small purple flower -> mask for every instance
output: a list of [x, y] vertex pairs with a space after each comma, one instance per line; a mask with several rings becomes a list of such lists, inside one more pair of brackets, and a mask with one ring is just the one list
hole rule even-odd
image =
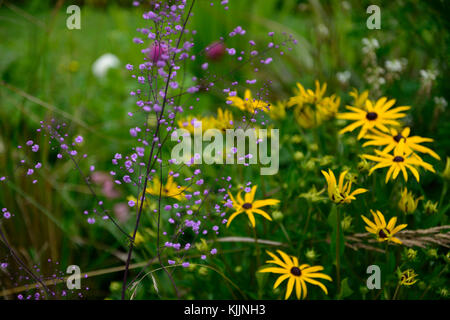
[[217, 253], [217, 249], [215, 248], [214, 248], [209, 252], [213, 255], [215, 255]]
[[128, 200], [128, 204], [130, 207], [134, 207], [135, 205], [135, 201], [131, 200], [129, 202]]
[[75, 138], [75, 142], [79, 144], [83, 142], [83, 137], [82, 136], [78, 136]]
[[95, 222], [95, 218], [88, 218], [87, 221], [89, 224], [94, 224]]
[[32, 146], [32, 151], [34, 152], [38, 152], [39, 148], [39, 145], [36, 144]]

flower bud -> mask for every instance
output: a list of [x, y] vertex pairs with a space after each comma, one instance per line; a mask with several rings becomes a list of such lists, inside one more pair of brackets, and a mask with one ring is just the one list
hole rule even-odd
[[215, 61], [220, 60], [225, 53], [225, 47], [223, 43], [221, 42], [214, 42], [206, 48], [206, 57], [211, 60]]
[[424, 204], [424, 209], [426, 214], [433, 214], [438, 212], [437, 206], [438, 204], [437, 202], [433, 202], [429, 200]]
[[280, 211], [274, 211], [273, 213], [272, 211], [272, 216], [274, 220], [278, 222], [282, 221], [284, 216], [282, 212]]
[[423, 197], [420, 197], [415, 199], [412, 193], [410, 191], [409, 193], [406, 188], [402, 191], [400, 200], [398, 203], [398, 207], [406, 214], [411, 214], [416, 210], [418, 203], [419, 200], [423, 199]]

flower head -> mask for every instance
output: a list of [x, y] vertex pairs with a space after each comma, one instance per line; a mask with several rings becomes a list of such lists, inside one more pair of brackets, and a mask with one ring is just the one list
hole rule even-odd
[[406, 286], [410, 286], [414, 284], [419, 280], [415, 278], [418, 276], [413, 269], [407, 269], [401, 273], [399, 281], [400, 285]]
[[241, 98], [237, 96], [230, 96], [226, 99], [231, 102], [232, 106], [234, 106], [240, 109], [240, 110], [248, 112], [252, 114], [257, 110], [259, 111], [263, 111], [267, 112], [268, 110], [267, 106], [269, 104], [261, 100], [254, 99], [250, 90], [246, 89], [244, 95], [244, 99]]
[[369, 129], [377, 128], [385, 132], [389, 132], [387, 125], [401, 126], [397, 119], [403, 118], [405, 114], [400, 112], [410, 109], [410, 106], [402, 106], [391, 109], [391, 107], [395, 104], [396, 100], [392, 99], [388, 101], [386, 97], [382, 97], [374, 103], [370, 100], [366, 100], [366, 109], [362, 109], [352, 106], [347, 106], [345, 108], [353, 112], [339, 113], [337, 116], [338, 119], [353, 120], [354, 122], [342, 129], [339, 133], [341, 134], [354, 131], [357, 127], [362, 127], [358, 135], [358, 139], [362, 139]]
[[405, 228], [406, 228], [407, 224], [403, 224], [396, 226], [395, 225], [397, 221], [397, 217], [391, 218], [387, 224], [383, 215], [379, 210], [376, 211], [370, 210], [374, 218], [374, 222], [370, 221], [369, 219], [362, 215], [361, 216], [367, 225], [365, 228], [368, 232], [374, 234], [379, 242], [385, 242], [383, 241], [394, 242], [399, 244], [403, 244], [398, 238], [394, 237], [396, 233]]
[[406, 169], [409, 169], [418, 182], [420, 178], [417, 168], [420, 166], [431, 172], [436, 172], [431, 165], [425, 162], [419, 157], [411, 152], [407, 153], [405, 150], [403, 139], [399, 144], [394, 150], [394, 155], [390, 154], [381, 152], [379, 150], [375, 150], [375, 152], [378, 156], [364, 154], [363, 157], [370, 160], [378, 163], [374, 166], [373, 166], [369, 172], [369, 176], [375, 170], [381, 168], [390, 167], [386, 175], [385, 183], [387, 183], [391, 177], [395, 180], [401, 171], [406, 182], [408, 179], [408, 174]]
[[340, 98], [334, 95], [327, 97], [324, 96], [326, 91], [327, 85], [326, 83], [321, 86], [318, 80], [315, 82], [316, 90], [306, 89], [299, 83], [297, 83], [298, 90], [295, 91], [295, 95], [289, 99], [287, 106], [290, 107], [294, 106], [294, 117], [300, 126], [306, 128], [311, 128], [320, 125], [323, 121], [332, 117], [337, 113], [340, 103]]
[[321, 282], [315, 279], [324, 279], [332, 282], [332, 278], [325, 274], [318, 272], [324, 269], [322, 266], [311, 266], [307, 264], [300, 264], [296, 257], [287, 255], [286, 253], [278, 249], [277, 252], [281, 257], [281, 259], [271, 252], [267, 251], [267, 254], [271, 256], [273, 260], [268, 260], [265, 262], [277, 265], [277, 267], [268, 267], [257, 272], [268, 273], [282, 274], [276, 281], [273, 288], [276, 289], [283, 281], [288, 279], [287, 288], [285, 296], [285, 300], [289, 298], [295, 285], [295, 288], [297, 299], [306, 298], [307, 294], [307, 289], [306, 282], [318, 286], [328, 295], [327, 288]]
[[419, 200], [422, 200], [423, 198], [422, 196], [415, 199], [412, 193], [406, 189], [408, 188], [404, 188], [401, 194], [401, 197], [398, 203], [399, 208], [406, 214], [408, 214], [412, 213], [416, 210]]
[[374, 133], [365, 135], [364, 138], [369, 140], [362, 145], [365, 146], [386, 146], [382, 151], [383, 153], [387, 153], [391, 151], [398, 146], [401, 141], [403, 141], [404, 145], [405, 152], [409, 153], [418, 152], [428, 154], [436, 159], [440, 160], [439, 155], [432, 150], [419, 144], [426, 142], [432, 142], [434, 139], [417, 136], [410, 136], [410, 128], [407, 127], [400, 132], [396, 128], [391, 128], [388, 133], [379, 132], [378, 130], [373, 130]]
[[356, 200], [355, 196], [364, 193], [369, 190], [362, 188], [358, 188], [351, 193], [352, 181], [347, 181], [344, 185], [344, 181], [347, 171], [342, 172], [339, 177], [339, 183], [337, 183], [335, 176], [332, 170], [329, 168], [328, 172], [321, 170], [322, 174], [324, 175], [328, 185], [328, 193], [330, 200], [336, 203], [349, 203], [353, 200]]
[[227, 228], [234, 218], [238, 215], [242, 213], [246, 213], [250, 221], [252, 226], [255, 227], [255, 220], [254, 213], [258, 214], [270, 221], [273, 219], [264, 211], [259, 208], [269, 205], [276, 205], [281, 201], [274, 199], [254, 200], [255, 195], [257, 187], [256, 185], [252, 187], [251, 191], [245, 194], [244, 199], [242, 199], [241, 194], [241, 190], [237, 195], [237, 202], [231, 193], [228, 193], [233, 203], [233, 207], [236, 211], [230, 216], [227, 223]]
[[146, 188], [146, 193], [156, 196], [160, 196], [160, 192], [162, 197], [170, 197], [179, 200], [184, 200], [185, 198], [184, 191], [188, 190], [187, 188], [179, 186], [173, 181], [173, 176], [169, 175], [166, 184], [161, 187], [161, 183], [159, 179], [155, 177], [153, 179], [153, 185]]

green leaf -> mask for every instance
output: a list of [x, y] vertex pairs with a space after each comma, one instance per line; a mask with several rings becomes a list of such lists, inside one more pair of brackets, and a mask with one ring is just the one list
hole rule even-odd
[[352, 295], [353, 291], [350, 287], [348, 283], [348, 278], [346, 278], [341, 281], [341, 289], [338, 295], [338, 299], [344, 299], [349, 296]]

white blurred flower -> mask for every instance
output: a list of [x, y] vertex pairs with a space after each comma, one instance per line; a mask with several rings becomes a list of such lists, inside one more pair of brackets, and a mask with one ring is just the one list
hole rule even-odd
[[92, 67], [92, 71], [95, 76], [99, 78], [101, 78], [105, 77], [109, 69], [119, 67], [120, 63], [119, 59], [115, 55], [110, 53], [106, 53], [101, 56], [93, 63]]
[[396, 60], [389, 60], [385, 61], [385, 68], [386, 68], [388, 72], [396, 73], [400, 73], [403, 69], [403, 67], [404, 67], [402, 63], [399, 59], [394, 59]]
[[422, 81], [427, 82], [433, 82], [436, 78], [438, 73], [437, 70], [433, 70], [429, 69], [430, 70], [422, 70], [424, 69], [420, 70], [420, 75], [422, 79]]
[[379, 43], [377, 39], [373, 38], [367, 39], [369, 38], [363, 38], [362, 41], [363, 47], [362, 49], [363, 53], [366, 53], [374, 51], [379, 48]]
[[329, 36], [329, 31], [327, 27], [323, 24], [319, 24], [318, 27], [318, 32], [321, 36], [325, 38]]
[[347, 70], [344, 70], [346, 71], [336, 73], [336, 76], [339, 82], [344, 85], [347, 84], [351, 77], [351, 72]]
[[436, 96], [434, 98], [435, 105], [436, 103], [437, 108], [443, 111], [445, 110], [448, 104], [448, 103], [444, 97], [440, 97]]

